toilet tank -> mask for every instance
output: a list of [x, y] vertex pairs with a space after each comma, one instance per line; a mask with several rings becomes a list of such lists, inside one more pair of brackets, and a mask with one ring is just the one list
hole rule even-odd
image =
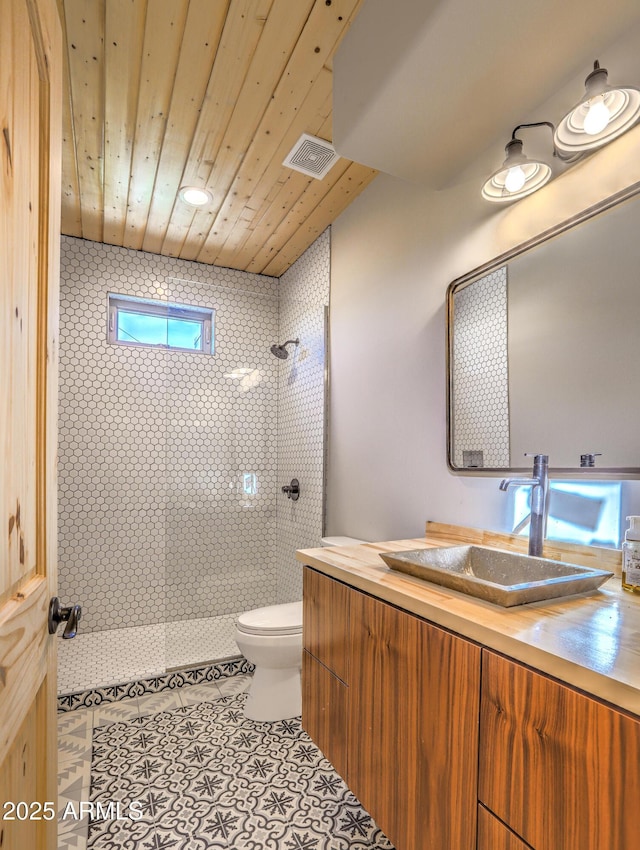
[[321, 538], [322, 547], [341, 546], [352, 546], [369, 542], [364, 540], [345, 536], [335, 536], [331, 537], [325, 537]]

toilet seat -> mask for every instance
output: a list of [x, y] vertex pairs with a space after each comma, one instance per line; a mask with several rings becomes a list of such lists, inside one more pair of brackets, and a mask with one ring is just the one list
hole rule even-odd
[[302, 633], [302, 602], [298, 602], [269, 606], [257, 609], [241, 614], [237, 622], [237, 630], [247, 634], [264, 635], [285, 635]]

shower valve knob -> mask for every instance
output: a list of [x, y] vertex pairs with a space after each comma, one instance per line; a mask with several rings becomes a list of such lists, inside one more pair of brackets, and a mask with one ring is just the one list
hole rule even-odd
[[290, 499], [293, 501], [298, 501], [300, 494], [300, 487], [298, 479], [293, 478], [289, 485], [285, 485], [281, 487], [282, 492], [286, 494], [288, 499]]
[[51, 635], [55, 634], [61, 622], [67, 622], [63, 635], [63, 639], [72, 639], [77, 635], [78, 623], [82, 614], [82, 610], [80, 605], [75, 605], [67, 607], [61, 607], [59, 597], [52, 597], [49, 604], [48, 625], [48, 630]]

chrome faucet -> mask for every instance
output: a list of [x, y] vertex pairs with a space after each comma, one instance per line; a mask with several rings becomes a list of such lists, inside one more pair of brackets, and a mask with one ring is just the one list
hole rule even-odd
[[542, 556], [547, 521], [549, 500], [548, 455], [535, 454], [533, 465], [533, 473], [531, 478], [504, 478], [500, 484], [500, 490], [505, 491], [512, 486], [532, 486], [529, 543], [528, 551], [531, 556]]

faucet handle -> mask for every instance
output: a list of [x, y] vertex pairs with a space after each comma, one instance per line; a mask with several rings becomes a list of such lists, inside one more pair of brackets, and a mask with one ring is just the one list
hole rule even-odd
[[594, 452], [596, 453], [580, 454], [580, 468], [591, 468], [595, 467], [596, 463], [595, 458], [601, 456], [603, 453]]
[[533, 457], [533, 462], [534, 476], [536, 473], [536, 469], [548, 467], [549, 456], [545, 454], [531, 453], [524, 453], [524, 457]]
[[529, 457], [533, 456], [533, 476], [541, 484], [547, 480], [548, 476], [549, 456], [544, 454], [525, 453], [525, 456]]

